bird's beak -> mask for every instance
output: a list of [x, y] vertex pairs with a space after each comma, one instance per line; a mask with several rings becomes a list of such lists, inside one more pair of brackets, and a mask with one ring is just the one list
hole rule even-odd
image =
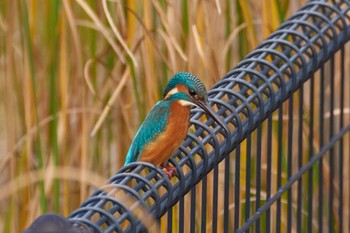
[[200, 100], [196, 101], [197, 105], [204, 110], [206, 114], [207, 114], [218, 124], [226, 131], [227, 137], [230, 133], [230, 131], [228, 127], [218, 115], [208, 104], [207, 102], [202, 100], [203, 101]]

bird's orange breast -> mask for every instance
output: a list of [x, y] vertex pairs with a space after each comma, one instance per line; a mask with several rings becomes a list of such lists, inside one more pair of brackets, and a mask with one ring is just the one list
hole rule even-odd
[[158, 135], [156, 139], [152, 142], [147, 145], [143, 150], [139, 161], [149, 162], [154, 164], [158, 166], [164, 162], [176, 151], [183, 141], [187, 134], [188, 128], [189, 126], [190, 108], [189, 106], [182, 106], [179, 102], [175, 101], [170, 105], [170, 109], [168, 117], [168, 122], [166, 127], [164, 131]]

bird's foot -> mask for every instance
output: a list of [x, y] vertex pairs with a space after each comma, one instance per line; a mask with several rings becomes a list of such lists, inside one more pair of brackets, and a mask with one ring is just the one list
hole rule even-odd
[[169, 171], [164, 171], [164, 172], [168, 177], [170, 181], [172, 178], [175, 174], [173, 171], [173, 170]]
[[164, 172], [168, 177], [170, 181], [171, 179], [176, 173], [176, 168], [171, 166], [165, 165], [163, 162], [160, 166], [163, 167], [161, 168], [166, 170]]

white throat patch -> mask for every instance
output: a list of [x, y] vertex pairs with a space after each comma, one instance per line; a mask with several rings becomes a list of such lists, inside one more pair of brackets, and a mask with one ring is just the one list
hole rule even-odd
[[179, 103], [183, 106], [195, 106], [197, 105], [193, 103], [185, 100], [178, 100], [178, 104]]

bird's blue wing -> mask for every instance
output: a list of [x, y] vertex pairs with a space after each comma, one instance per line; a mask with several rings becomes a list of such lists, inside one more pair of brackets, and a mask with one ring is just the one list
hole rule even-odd
[[154, 140], [158, 135], [160, 133], [165, 129], [169, 112], [170, 105], [170, 101], [159, 101], [151, 110], [148, 114], [144, 121], [141, 125], [136, 134], [130, 147], [126, 157], [125, 165], [139, 160], [143, 149], [146, 145]]

